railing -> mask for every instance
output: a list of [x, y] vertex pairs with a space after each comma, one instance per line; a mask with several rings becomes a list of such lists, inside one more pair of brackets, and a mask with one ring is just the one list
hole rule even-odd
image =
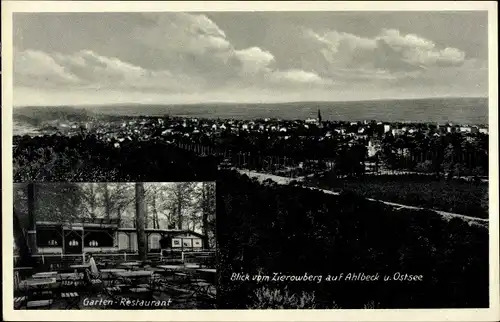
[[[43, 266], [48, 265], [58, 265], [62, 263], [72, 263], [70, 264], [83, 263], [85, 260], [85, 254], [53, 254], [47, 253], [49, 254], [36, 254], [31, 256], [35, 259], [37, 263]], [[178, 259], [184, 262], [200, 256], [211, 256], [215, 257], [215, 251], [209, 250], [201, 250], [199, 251], [192, 251], [186, 252], [182, 251], [169, 253], [165, 253], [161, 252], [157, 254], [148, 254], [148, 257], [158, 257], [162, 260], [167, 260], [170, 256], [168, 255], [177, 255]], [[130, 261], [139, 260], [139, 254], [136, 252], [115, 252], [111, 253], [92, 253], [97, 262], [101, 259], [111, 259], [114, 261]], [[14, 266], [16, 266], [20, 257], [19, 255], [14, 255]]]
[[[43, 265], [59, 264], [63, 262], [83, 263], [85, 260], [85, 254], [64, 254], [62, 253], [58, 254], [49, 253], [45, 254], [35, 254], [31, 256], [40, 264]], [[111, 258], [115, 260], [121, 260], [125, 261], [138, 259], [139, 255], [135, 252], [117, 252], [113, 253], [93, 253], [94, 258]], [[19, 259], [19, 255], [14, 255], [14, 264], [16, 265]]]
[[181, 255], [181, 260], [185, 263], [191, 262], [195, 262], [201, 257], [209, 257], [213, 259], [215, 259], [215, 251], [209, 250], [201, 250], [203, 251], [187, 252], [182, 252]]

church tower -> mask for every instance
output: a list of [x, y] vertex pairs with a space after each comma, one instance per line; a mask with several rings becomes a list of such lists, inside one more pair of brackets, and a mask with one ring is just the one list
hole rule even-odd
[[317, 118], [318, 124], [321, 125], [322, 123], [322, 118], [320, 109], [318, 109], [318, 113]]

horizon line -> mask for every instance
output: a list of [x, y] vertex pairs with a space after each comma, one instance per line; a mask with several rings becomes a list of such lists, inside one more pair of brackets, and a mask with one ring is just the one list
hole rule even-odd
[[268, 102], [263, 102], [255, 101], [251, 102], [231, 101], [202, 101], [196, 102], [174, 103], [144, 102], [131, 102], [109, 103], [74, 104], [46, 105], [30, 105], [26, 104], [22, 105], [12, 105], [13, 108], [38, 107], [61, 107], [65, 106], [70, 107], [92, 107], [105, 106], [128, 105], [159, 105], [163, 106], [182, 105], [216, 104], [279, 104], [302, 103], [333, 103], [356, 102], [388, 101], [417, 100], [444, 99], [462, 99], [473, 98], [488, 99], [489, 95], [482, 96], [478, 95], [473, 96], [444, 96], [422, 97], [394, 98], [377, 98], [371, 99], [349, 100], [299, 100]]

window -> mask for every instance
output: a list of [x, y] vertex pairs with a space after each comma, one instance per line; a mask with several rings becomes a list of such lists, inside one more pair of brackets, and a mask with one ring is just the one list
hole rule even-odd
[[41, 228], [43, 229], [37, 229], [36, 238], [38, 247], [60, 247], [62, 244], [62, 237], [60, 233], [55, 229]]
[[173, 238], [172, 241], [172, 247], [181, 247], [181, 239], [179, 238]]
[[56, 240], [52, 239], [50, 241], [49, 239], [48, 245], [53, 246], [58, 246], [58, 242]]
[[80, 244], [78, 240], [74, 239], [72, 240], [70, 240], [69, 245], [70, 246], [78, 246]]
[[193, 239], [193, 247], [202, 248], [202, 240], [200, 239]]
[[183, 239], [183, 247], [190, 247], [188, 248], [192, 247], [192, 239]]
[[114, 243], [114, 235], [112, 232], [104, 230], [97, 230], [95, 231], [91, 231], [85, 232], [84, 242], [84, 246], [89, 247], [113, 247]]

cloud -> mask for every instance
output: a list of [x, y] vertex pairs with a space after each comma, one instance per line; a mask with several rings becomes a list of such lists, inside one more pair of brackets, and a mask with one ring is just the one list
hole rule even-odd
[[383, 29], [376, 37], [370, 38], [362, 37], [352, 34], [335, 31], [336, 30], [320, 33], [307, 29], [304, 34], [315, 45], [322, 54], [323, 58], [328, 64], [328, 71], [333, 75], [338, 75], [339, 71], [352, 69], [354, 73], [360, 69], [373, 72], [368, 76], [377, 78], [381, 76], [387, 79], [389, 74], [395, 76], [402, 73], [411, 73], [417, 71], [421, 71], [431, 68], [462, 66], [466, 60], [466, 56], [464, 52], [456, 48], [438, 48], [434, 42], [414, 34], [403, 35], [397, 29]]
[[226, 88], [239, 86], [260, 87], [274, 86], [281, 82], [283, 87], [307, 84], [323, 85], [328, 83], [314, 72], [299, 69], [277, 70], [272, 66], [276, 59], [271, 52], [260, 47], [236, 48], [221, 29], [205, 15], [181, 13], [170, 13], [166, 14], [146, 14], [149, 23], [140, 26], [132, 31], [132, 38], [136, 40], [130, 44], [136, 50], [155, 51], [159, 53], [161, 64], [154, 69], [142, 67], [122, 60], [117, 57], [108, 57], [88, 49], [69, 54], [44, 52], [31, 50], [20, 51], [16, 53], [15, 75], [17, 84], [22, 86], [74, 88], [78, 87], [91, 88], [104, 88], [120, 90], [166, 91], [188, 92], [221, 90]]
[[84, 50], [68, 55], [57, 53], [48, 53], [30, 50], [16, 51], [14, 57], [14, 81], [16, 85], [21, 86], [48, 88], [109, 88], [126, 90], [131, 89], [150, 91], [170, 91], [192, 89], [200, 85], [201, 79], [179, 74], [174, 74], [167, 70], [154, 71], [130, 64], [113, 57], [106, 57], [89, 50]]
[[236, 48], [227, 37], [224, 31], [216, 24], [206, 16], [202, 14], [174, 13], [148, 14], [144, 15], [152, 24], [138, 27], [134, 32], [134, 37], [146, 47], [158, 50], [162, 53], [166, 66], [172, 70], [177, 69], [189, 74], [202, 74], [209, 79], [212, 86], [217, 87], [225, 86], [239, 82], [246, 84], [271, 79], [275, 81], [279, 78], [291, 83], [295, 80], [299, 83], [304, 83], [303, 79], [295, 77], [273, 77], [275, 71], [272, 66], [275, 61], [275, 57], [270, 51], [256, 46], [245, 48]]
[[470, 59], [458, 48], [439, 46], [432, 41], [415, 34], [404, 34], [395, 29], [381, 29], [376, 36], [369, 37], [333, 30], [321, 31], [298, 28], [303, 34], [293, 32], [288, 35], [286, 50], [280, 49], [281, 45], [271, 41], [253, 42], [234, 39], [236, 33], [227, 33], [205, 14], [171, 13], [150, 13], [142, 15], [141, 23], [135, 24], [116, 40], [119, 45], [109, 47], [90, 44], [87, 49], [68, 52], [43, 51], [31, 49], [14, 50], [14, 82], [16, 86], [32, 93], [43, 90], [67, 98], [64, 93], [86, 92], [78, 97], [87, 97], [87, 92], [112, 102], [115, 96], [134, 101], [146, 100], [151, 97], [160, 102], [167, 98], [179, 100], [183, 97], [210, 101], [229, 99], [257, 99], [262, 96], [271, 101], [275, 95], [283, 97], [330, 97], [341, 99], [339, 95], [359, 97], [360, 88], [364, 89], [362, 95], [376, 96], [395, 91], [412, 90], [426, 94], [435, 89], [436, 94], [453, 92], [487, 92], [487, 67], [485, 61]]
[[75, 84], [79, 82], [79, 78], [68, 72], [54, 60], [54, 58], [44, 52], [32, 50], [20, 51], [14, 50], [14, 81], [16, 84], [35, 85], [46, 83], [55, 85], [60, 84]]
[[320, 76], [315, 73], [311, 72], [307, 72], [302, 70], [290, 69], [292, 70], [279, 71], [275, 71], [268, 74], [267, 76], [270, 81], [276, 83], [276, 84], [289, 85], [331, 85], [334, 83], [330, 80], [321, 78]]
[[242, 64], [241, 66], [244, 73], [248, 73], [253, 74], [262, 71], [266, 71], [269, 64], [275, 60], [274, 56], [269, 52], [257, 47], [253, 47], [242, 50], [238, 50], [233, 53]]

